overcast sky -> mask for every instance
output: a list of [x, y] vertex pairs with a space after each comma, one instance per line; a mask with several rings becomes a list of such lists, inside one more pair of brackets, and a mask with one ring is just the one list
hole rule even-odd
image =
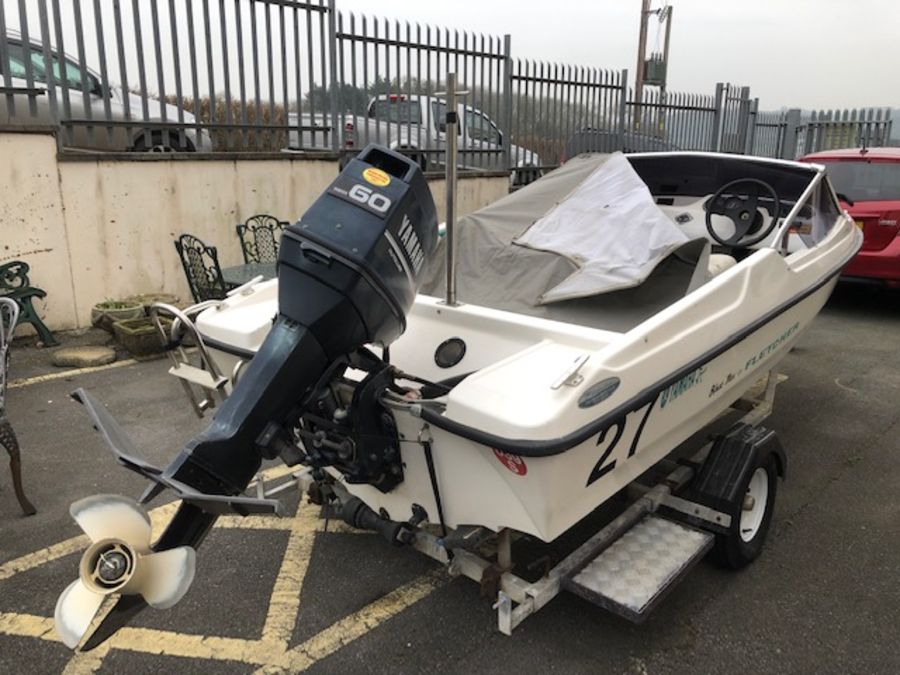
[[[669, 90], [711, 94], [717, 81], [750, 86], [752, 95], [760, 98], [760, 109], [770, 110], [782, 107], [837, 108], [868, 106], [900, 106], [900, 0], [671, 0], [674, 10], [670, 51]], [[454, 0], [447, 2], [404, 0], [376, 3], [369, 0], [336, 0], [343, 12], [359, 12], [496, 34], [511, 33], [514, 57], [617, 69], [626, 68], [634, 78], [641, 0], [548, 0], [525, 2], [518, 0]], [[653, 47], [657, 26], [652, 16], [648, 42]], [[662, 0], [653, 0], [652, 7], [659, 7]]]
[[[750, 87], [752, 96], [760, 99], [760, 110], [776, 110], [783, 107], [819, 108], [900, 107], [900, 0], [672, 0], [673, 14], [668, 90], [712, 95], [717, 81]], [[336, 0], [336, 7], [345, 15], [350, 12], [494, 35], [511, 34], [513, 57], [616, 70], [627, 68], [632, 83], [635, 70], [641, 0], [447, 0], [393, 0], [377, 3], [367, 0]], [[203, 6], [210, 9], [217, 87], [221, 89], [221, 58], [217, 0], [193, 2], [199, 57], [202, 61]], [[96, 68], [98, 59], [92, 0], [81, 0], [89, 65]], [[75, 53], [73, 0], [61, 0], [66, 51]], [[131, 84], [136, 83], [134, 48], [130, 48], [132, 3], [122, 2]], [[98, 0], [104, 12], [110, 68], [114, 62], [112, 0]], [[140, 0], [146, 51], [152, 47], [151, 2]], [[168, 1], [156, 0], [164, 45], [169, 39]], [[1, 0], [8, 26], [17, 28], [19, 0]], [[661, 46], [663, 37], [655, 17], [650, 18], [648, 47]], [[33, 34], [37, 34], [38, 0], [24, 0]], [[176, 1], [181, 47], [186, 44], [183, 0]], [[146, 55], [150, 91], [157, 90], [152, 55]], [[171, 91], [172, 55], [169, 48], [162, 56]], [[237, 59], [233, 34], [228, 49], [233, 78]], [[223, 2], [233, 32], [235, 0]], [[262, 32], [262, 14], [268, 6], [276, 14], [279, 6], [256, 3]], [[205, 66], [199, 66], [201, 87], [206, 85]], [[245, 25], [249, 19], [249, 4], [242, 2]], [[267, 91], [264, 58], [261, 89]], [[652, 0], [652, 8], [660, 7], [663, 0]], [[316, 23], [314, 43], [318, 44], [319, 27]], [[114, 70], [109, 78], [120, 83]]]

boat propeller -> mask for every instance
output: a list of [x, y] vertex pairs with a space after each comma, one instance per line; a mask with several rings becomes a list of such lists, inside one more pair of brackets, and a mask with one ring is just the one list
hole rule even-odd
[[91, 540], [91, 544], [82, 556], [79, 568], [79, 577], [62, 592], [55, 607], [55, 627], [63, 642], [70, 648], [75, 648], [85, 635], [106, 597], [112, 594], [139, 595], [151, 606], [160, 609], [170, 608], [184, 596], [194, 579], [196, 555], [193, 547], [183, 546], [159, 552], [151, 550], [151, 523], [147, 512], [132, 499], [116, 495], [97, 495], [75, 502], [70, 508], [70, 513], [78, 525]]

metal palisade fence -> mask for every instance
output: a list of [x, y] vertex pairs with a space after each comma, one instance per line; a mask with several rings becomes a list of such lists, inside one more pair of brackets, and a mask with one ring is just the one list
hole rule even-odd
[[[19, 0], [17, 4], [4, 1], [0, 6], [0, 122], [27, 124], [55, 123], [61, 127], [61, 147], [108, 151], [143, 150], [277, 150], [287, 146], [288, 112], [304, 105], [309, 92], [330, 82], [333, 72], [334, 0], [295, 1], [285, 0]], [[326, 113], [315, 118], [319, 148], [331, 132], [332, 118]]]
[[[614, 71], [584, 68], [540, 62], [515, 60], [509, 77], [510, 109], [507, 123], [512, 144], [532, 149], [531, 162], [524, 154], [509, 166], [525, 173], [531, 165], [541, 171], [552, 168], [569, 157], [584, 151], [610, 151], [618, 149], [626, 107], [627, 71]], [[523, 179], [533, 177], [533, 171]]]
[[645, 90], [640, 101], [628, 87], [628, 72], [513, 58], [510, 35], [489, 35], [337, 12], [334, 0], [6, 0], [0, 4], [0, 125], [58, 125], [60, 149], [67, 151], [329, 152], [348, 157], [370, 142], [383, 143], [413, 156], [425, 169], [441, 169], [444, 159], [446, 105], [441, 97], [448, 72], [454, 72], [465, 97], [458, 109], [460, 161], [462, 168], [511, 171], [514, 182], [524, 183], [580, 152], [684, 150], [720, 151], [790, 158], [819, 149], [889, 143], [891, 128], [890, 111], [874, 109], [804, 113], [796, 109], [764, 114], [749, 89], [721, 83], [705, 94]]
[[[342, 151], [351, 152], [371, 142], [381, 143], [401, 150], [413, 157], [426, 169], [442, 166], [444, 157], [446, 106], [440, 93], [445, 89], [447, 72], [454, 72], [466, 91], [459, 109], [459, 154], [462, 165], [468, 168], [503, 169], [508, 165], [509, 144], [501, 128], [507, 104], [505, 82], [508, 73], [509, 37], [469, 33], [384, 19], [337, 15], [335, 81], [330, 91], [315, 91], [313, 107], [323, 108], [330, 103], [342, 133], [339, 145]], [[291, 147], [310, 147], [309, 139], [304, 136], [299, 144], [292, 135]]]

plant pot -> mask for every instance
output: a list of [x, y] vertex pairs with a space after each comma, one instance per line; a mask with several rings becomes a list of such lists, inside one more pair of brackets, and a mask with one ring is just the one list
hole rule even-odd
[[177, 306], [180, 302], [180, 298], [174, 294], [162, 293], [148, 293], [146, 294], [139, 294], [127, 297], [125, 301], [130, 304], [140, 304], [143, 306], [145, 315], [149, 315], [149, 308], [153, 303], [158, 302]]
[[91, 321], [92, 325], [112, 333], [113, 331], [113, 325], [116, 321], [120, 321], [139, 318], [144, 316], [144, 308], [142, 304], [121, 302], [104, 301], [95, 305], [92, 309], [91, 314]]
[[[165, 350], [160, 335], [152, 320], [147, 317], [140, 317], [113, 322], [113, 330], [117, 340], [133, 357], [143, 357], [161, 353]], [[167, 319], [161, 319], [164, 327], [168, 332], [171, 322]]]

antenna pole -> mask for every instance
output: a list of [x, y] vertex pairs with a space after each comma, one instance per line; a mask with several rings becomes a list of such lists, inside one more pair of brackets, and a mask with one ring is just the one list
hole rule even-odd
[[446, 196], [445, 244], [446, 248], [446, 290], [445, 305], [454, 306], [458, 304], [456, 296], [455, 239], [455, 210], [457, 190], [458, 134], [457, 130], [459, 122], [457, 96], [469, 94], [468, 90], [457, 90], [456, 72], [447, 72], [445, 92], [436, 92], [436, 96], [443, 96], [446, 104], [446, 116], [444, 121]]
[[455, 212], [457, 181], [457, 134], [458, 114], [456, 100], [456, 72], [448, 72], [447, 77], [446, 97], [447, 103], [445, 133], [446, 157], [446, 245], [447, 259], [446, 270], [447, 274], [446, 283], [446, 305], [453, 306], [457, 304], [456, 295], [455, 242]]
[[645, 72], [646, 46], [649, 14], [650, 14], [650, 0], [642, 0], [639, 35], [637, 63], [635, 78], [634, 101], [635, 105], [633, 123], [634, 130], [639, 131], [641, 123], [641, 110]]

